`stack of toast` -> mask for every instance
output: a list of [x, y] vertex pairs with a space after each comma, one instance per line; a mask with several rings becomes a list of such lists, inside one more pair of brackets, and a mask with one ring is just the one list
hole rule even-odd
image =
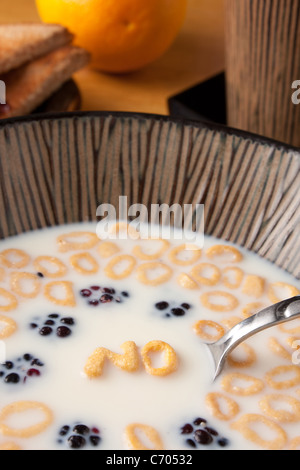
[[73, 74], [86, 65], [89, 60], [89, 54], [83, 49], [73, 45], [73, 35], [65, 28], [59, 25], [40, 23], [36, 24], [26, 24], [0, 25], [0, 80], [4, 82], [6, 90], [6, 104], [0, 104], [0, 118], [6, 118], [29, 114], [38, 107], [71, 78]]

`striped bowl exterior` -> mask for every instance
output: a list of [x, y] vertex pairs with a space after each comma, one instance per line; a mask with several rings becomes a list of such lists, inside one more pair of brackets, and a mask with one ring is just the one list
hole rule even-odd
[[230, 129], [203, 123], [187, 122], [160, 116], [138, 115], [127, 113], [71, 113], [64, 115], [30, 118], [3, 121], [0, 125], [0, 205], [2, 209], [0, 231], [1, 238], [53, 225], [96, 219], [96, 207], [102, 203], [111, 203], [117, 207], [119, 195], [127, 196], [129, 205], [136, 203], [145, 204], [149, 209], [151, 204], [205, 204], [205, 233], [239, 244], [255, 252], [300, 278], [300, 150], [273, 141]]

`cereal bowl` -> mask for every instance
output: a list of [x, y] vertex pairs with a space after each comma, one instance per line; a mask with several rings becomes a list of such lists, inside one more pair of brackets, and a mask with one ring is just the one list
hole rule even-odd
[[[269, 303], [300, 293], [300, 192], [300, 151], [283, 144], [229, 128], [198, 122], [189, 122], [163, 116], [92, 112], [28, 117], [3, 121], [0, 125], [0, 198], [3, 211], [0, 229], [0, 338], [1, 342], [0, 387], [0, 449], [157, 449], [192, 451], [203, 449], [298, 449], [300, 444], [297, 424], [300, 420], [300, 382], [297, 349], [297, 341], [300, 329], [296, 322], [246, 343], [230, 359], [223, 374], [214, 383], [211, 378], [212, 369], [200, 342], [220, 338], [229, 328]], [[181, 238], [171, 240], [163, 236], [142, 237], [133, 225], [125, 224], [126, 237], [106, 240], [97, 231], [99, 217], [114, 207], [119, 234], [124, 223], [120, 206], [120, 196], [131, 207], [151, 213], [152, 207], [204, 207], [204, 246]], [[162, 215], [161, 226], [168, 226]]]

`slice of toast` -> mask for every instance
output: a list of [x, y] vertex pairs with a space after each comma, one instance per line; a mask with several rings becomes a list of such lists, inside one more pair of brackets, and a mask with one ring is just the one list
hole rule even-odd
[[73, 36], [66, 28], [55, 24], [35, 23], [16, 24], [0, 25], [0, 73], [1, 75], [9, 71], [37, 58], [38, 57], [48, 53], [53, 50], [68, 44], [72, 41]]
[[0, 118], [5, 118], [18, 116], [27, 114], [31, 112], [56, 91], [77, 71], [86, 65], [89, 60], [89, 54], [83, 49], [72, 45], [68, 45], [53, 51], [46, 55], [28, 63], [1, 76], [6, 85], [6, 105], [0, 108]]

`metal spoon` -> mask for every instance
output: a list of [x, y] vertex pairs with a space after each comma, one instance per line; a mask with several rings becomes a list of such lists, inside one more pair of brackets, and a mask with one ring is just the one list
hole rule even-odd
[[221, 372], [224, 366], [227, 357], [229, 353], [245, 340], [255, 334], [263, 330], [300, 317], [300, 295], [283, 301], [268, 307], [244, 320], [236, 325], [224, 335], [221, 339], [214, 343], [203, 343], [208, 349], [213, 361], [215, 370], [214, 379], [215, 380]]

